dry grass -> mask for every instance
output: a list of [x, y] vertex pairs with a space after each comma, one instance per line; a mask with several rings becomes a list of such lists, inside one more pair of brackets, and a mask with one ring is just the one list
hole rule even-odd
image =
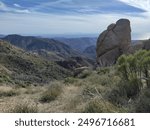
[[14, 106], [12, 107], [14, 108], [9, 109], [9, 111], [7, 112], [14, 113], [37, 113], [38, 111], [38, 109], [37, 104], [29, 102], [30, 101], [22, 101], [24, 102], [20, 102]]
[[122, 111], [118, 108], [109, 102], [105, 100], [100, 98], [100, 96], [99, 98], [98, 96], [94, 98], [88, 102], [83, 112], [88, 113], [109, 113], [124, 112]]
[[[41, 93], [41, 91], [44, 91], [43, 88], [39, 87], [35, 88], [32, 86], [33, 87], [21, 88], [17, 88], [10, 86], [12, 87], [4, 86], [0, 86], [0, 92], [3, 93], [1, 92], [9, 93], [13, 91], [14, 93], [18, 93], [12, 96], [4, 96], [0, 97], [0, 112], [18, 112], [16, 111], [21, 112], [21, 108], [23, 113], [23, 111], [26, 112], [23, 110], [25, 107], [28, 108], [30, 109], [27, 111], [33, 112], [30, 108], [34, 107], [35, 105], [32, 104], [37, 104], [37, 99], [38, 101], [39, 96]], [[34, 95], [33, 93], [27, 94], [29, 93], [26, 93], [30, 91], [34, 91]], [[19, 108], [18, 110], [16, 109]], [[37, 108], [37, 105], [36, 106]], [[20, 111], [19, 110], [20, 108]]]
[[[53, 82], [50, 84], [43, 86], [26, 86], [25, 88], [17, 87], [8, 87], [6, 86], [0, 87], [0, 92], [11, 92], [18, 93], [18, 94], [11, 96], [1, 96], [0, 99], [0, 112], [39, 112], [43, 113], [68, 112], [121, 112], [120, 108], [118, 108], [113, 104], [106, 99], [105, 96], [109, 92], [114, 88], [115, 84], [113, 81], [115, 77], [107, 75], [105, 76], [97, 74], [94, 72], [89, 75], [85, 78], [84, 79], [74, 78], [75, 79], [70, 78], [64, 81]], [[110, 87], [108, 86], [113, 85]], [[106, 109], [109, 108], [111, 109]]]

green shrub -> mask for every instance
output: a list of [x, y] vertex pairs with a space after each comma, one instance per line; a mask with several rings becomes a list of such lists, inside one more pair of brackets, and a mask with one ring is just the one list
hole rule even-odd
[[0, 83], [12, 83], [12, 81], [8, 75], [4, 75], [0, 73]]
[[110, 87], [112, 84], [111, 78], [109, 77], [107, 76], [109, 75], [104, 75], [100, 77], [99, 80], [102, 86], [105, 86]]
[[120, 110], [112, 104], [104, 100], [97, 97], [98, 98], [95, 98], [90, 101], [89, 102], [86, 106], [83, 112], [88, 113], [107, 113], [110, 112], [108, 113], [115, 112], [120, 112]]
[[106, 67], [102, 67], [104, 68], [99, 68], [97, 69], [97, 73], [101, 75], [106, 74], [110, 72], [110, 68]]
[[109, 77], [111, 76], [108, 76], [108, 74], [103, 75], [99, 75], [95, 73], [91, 75], [85, 79], [85, 82], [87, 82], [91, 84], [92, 85], [100, 85], [108, 87], [110, 87], [110, 84], [111, 86], [113, 82], [112, 81], [113, 76]]
[[60, 95], [62, 91], [62, 87], [61, 84], [56, 82], [57, 83], [53, 83], [49, 86], [48, 90], [45, 91], [42, 95], [40, 99], [41, 102], [43, 103], [47, 103], [54, 100]]
[[135, 96], [139, 95], [141, 88], [142, 84], [140, 80], [136, 78], [134, 78], [128, 82], [126, 82], [124, 87], [126, 91], [128, 99], [129, 98], [131, 98]]
[[144, 87], [145, 84], [141, 81], [146, 81], [146, 86], [149, 87], [150, 85], [150, 71], [149, 73], [150, 69], [150, 51], [142, 50], [140, 51], [139, 51], [134, 54], [127, 55], [123, 55], [120, 57], [119, 58], [117, 62], [117, 68], [120, 73], [121, 76], [123, 80], [127, 81], [128, 82], [132, 81], [131, 82], [132, 84], [133, 80], [139, 81], [138, 82], [140, 86], [139, 87], [140, 90], [140, 87]]
[[90, 70], [83, 70], [78, 76], [78, 78], [82, 78], [83, 79], [89, 76], [91, 76], [89, 75], [93, 72]]
[[65, 77], [64, 83], [67, 84], [73, 84], [78, 81], [77, 80], [77, 79], [73, 77], [67, 77], [66, 79]]
[[15, 80], [14, 78], [14, 83], [16, 87], [21, 88], [26, 88], [27, 86], [24, 81]]
[[150, 113], [150, 89], [146, 89], [142, 94], [140, 97], [139, 101], [136, 103], [135, 108], [136, 109], [135, 112], [140, 113]]
[[8, 91], [0, 91], [0, 97], [7, 97], [16, 96], [18, 93], [14, 90], [10, 90]]
[[107, 95], [107, 97], [108, 101], [109, 101], [115, 105], [119, 106], [126, 105], [128, 101], [128, 99], [124, 88], [119, 88], [121, 89], [114, 89], [110, 91]]
[[117, 62], [117, 69], [120, 74], [120, 76], [122, 79], [121, 83], [120, 84], [126, 91], [128, 98], [131, 98], [138, 95], [145, 86], [148, 87], [150, 86], [150, 51], [142, 50], [133, 54], [127, 55], [123, 55], [120, 57], [119, 58]]
[[120, 92], [122, 91], [126, 92], [126, 94], [128, 98], [132, 98], [139, 95], [139, 92], [140, 94], [142, 84], [141, 81], [136, 78], [133, 78], [128, 81], [124, 80], [120, 81], [118, 85]]

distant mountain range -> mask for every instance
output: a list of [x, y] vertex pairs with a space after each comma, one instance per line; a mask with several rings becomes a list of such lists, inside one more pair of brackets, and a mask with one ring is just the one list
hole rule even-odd
[[0, 38], [6, 37], [5, 36], [5, 35], [0, 34]]
[[[22, 49], [23, 49], [29, 53], [29, 52], [37, 56], [39, 56], [47, 60], [52, 61], [66, 69], [72, 70], [79, 67], [85, 66], [90, 67], [94, 66], [95, 62], [95, 54], [94, 49], [88, 54], [87, 54], [88, 52], [86, 51], [90, 50], [90, 47], [87, 45], [93, 44], [94, 44], [90, 38], [89, 39], [89, 43], [90, 44], [86, 45], [86, 42], [82, 42], [83, 45], [80, 46], [86, 50], [82, 52], [76, 50], [76, 48], [74, 48], [70, 47], [72, 43], [69, 44], [69, 42], [67, 45], [60, 40], [56, 39], [43, 38], [39, 37], [28, 36], [24, 36], [13, 34], [15, 35], [9, 35], [2, 38], [1, 39], [5, 41], [9, 42], [13, 45]], [[80, 42], [80, 41], [78, 38], [76, 41]], [[86, 46], [88, 46], [89, 49], [86, 49]], [[88, 38], [86, 38], [86, 41], [88, 41]], [[94, 53], [94, 57], [92, 53], [92, 51]], [[81, 41], [83, 41], [83, 38], [80, 39], [82, 39]], [[74, 38], [73, 42], [75, 40]], [[77, 42], [77, 44], [76, 47], [78, 44]], [[71, 39], [70, 40], [71, 42]]]
[[95, 37], [90, 37], [92, 38], [88, 37], [83, 37], [79, 38], [57, 38], [57, 40], [62, 42], [65, 43], [65, 44], [70, 46], [71, 48], [79, 51], [82, 52], [88, 47], [92, 46], [96, 46], [97, 38]]
[[97, 46], [93, 45], [88, 47], [83, 51], [83, 54], [87, 56], [88, 57], [93, 58], [91, 59], [96, 59], [96, 47]]
[[71, 56], [75, 56], [79, 55], [78, 52], [77, 52], [71, 48], [67, 45], [59, 41], [52, 39], [45, 38], [41, 38], [30, 36], [11, 35], [9, 35], [3, 38], [2, 39], [9, 42], [14, 45], [23, 49], [27, 51], [34, 51], [38, 53], [39, 51], [41, 55], [41, 51], [43, 50], [51, 52], [54, 52], [61, 57]]
[[24, 36], [13, 34], [12, 35], [4, 36], [5, 35], [0, 35], [1, 36], [0, 38], [11, 43], [12, 44], [23, 49], [27, 51], [31, 51], [35, 53], [36, 55], [36, 53], [46, 57], [46, 58], [55, 60], [62, 59], [63, 59], [69, 56], [70, 57], [74, 57], [78, 56], [80, 57], [81, 55], [85, 57], [91, 58], [95, 60], [95, 57], [96, 51], [92, 48], [93, 51], [89, 53], [90, 52], [86, 50], [93, 46], [93, 47], [97, 45], [96, 44], [97, 38], [93, 37], [89, 37], [73, 38], [52, 38], [54, 39], [38, 37], [30, 36]]

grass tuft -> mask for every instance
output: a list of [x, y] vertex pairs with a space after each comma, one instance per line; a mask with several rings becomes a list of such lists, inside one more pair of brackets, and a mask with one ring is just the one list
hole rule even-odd
[[48, 88], [42, 95], [40, 99], [41, 102], [44, 103], [48, 103], [54, 100], [60, 95], [62, 91], [62, 87], [60, 83], [56, 82], [55, 82], [51, 84]]

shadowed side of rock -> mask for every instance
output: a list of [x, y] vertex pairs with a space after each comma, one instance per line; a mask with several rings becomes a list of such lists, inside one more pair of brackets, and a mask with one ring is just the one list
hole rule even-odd
[[116, 24], [113, 24], [109, 25], [105, 31], [101, 33], [97, 41], [96, 54], [97, 52], [97, 62], [101, 67], [106, 66], [108, 66], [113, 65], [121, 54], [127, 53], [129, 48], [131, 44], [131, 32], [130, 21], [127, 19], [121, 19], [117, 21]]

